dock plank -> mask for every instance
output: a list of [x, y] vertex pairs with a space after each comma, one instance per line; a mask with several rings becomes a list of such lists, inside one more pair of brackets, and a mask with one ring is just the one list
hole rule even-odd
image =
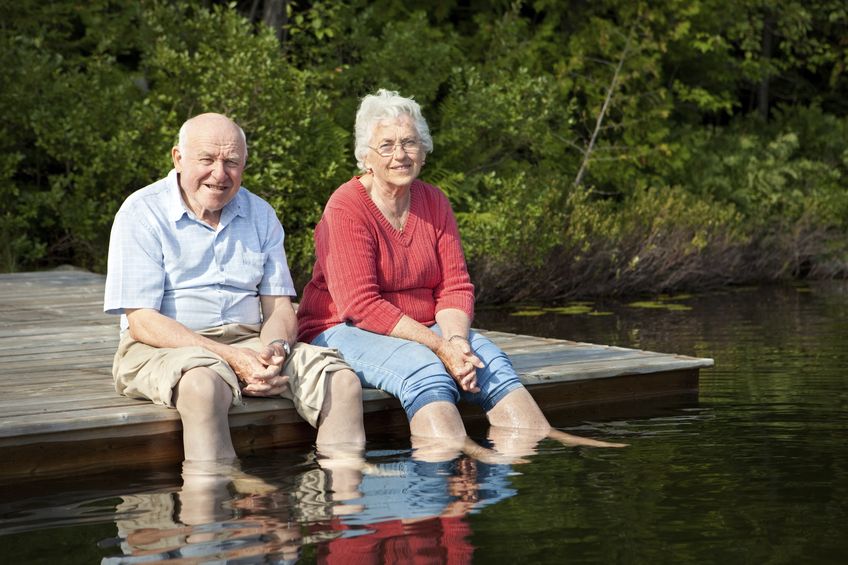
[[[180, 423], [177, 411], [116, 395], [111, 378], [111, 363], [118, 341], [118, 318], [102, 314], [103, 275], [70, 270], [0, 274], [0, 380], [5, 385], [0, 410], [0, 481], [90, 469], [99, 469], [180, 458]], [[697, 394], [699, 369], [712, 366], [713, 360], [572, 341], [480, 330], [508, 353], [520, 377], [543, 408], [594, 406], [614, 402]], [[251, 399], [231, 410], [230, 423], [237, 450], [313, 442], [315, 432], [297, 416], [290, 401], [283, 399]], [[378, 390], [365, 390], [363, 399], [368, 430], [383, 430], [390, 426], [407, 429], [406, 419], [397, 400]], [[464, 417], [481, 417], [472, 407], [462, 407]]]

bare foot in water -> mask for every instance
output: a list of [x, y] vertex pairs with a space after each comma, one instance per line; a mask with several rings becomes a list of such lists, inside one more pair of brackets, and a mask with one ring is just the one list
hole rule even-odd
[[558, 441], [565, 445], [572, 446], [586, 446], [593, 447], [616, 448], [621, 448], [629, 446], [629, 444], [623, 443], [618, 443], [592, 439], [574, 435], [552, 428], [547, 437]]

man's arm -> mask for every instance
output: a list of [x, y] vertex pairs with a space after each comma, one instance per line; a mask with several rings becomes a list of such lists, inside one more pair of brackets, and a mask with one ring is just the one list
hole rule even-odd
[[290, 348], [294, 347], [297, 334], [297, 326], [295, 313], [289, 296], [260, 296], [260, 303], [263, 315], [263, 322], [260, 334], [260, 340], [265, 347], [258, 355], [259, 360], [269, 368], [276, 368], [273, 378], [252, 380], [243, 389], [243, 393], [252, 396], [270, 397], [282, 394], [287, 389], [289, 377], [280, 374], [287, 358], [287, 352], [280, 340], [284, 340], [288, 343]]
[[289, 296], [264, 296], [259, 296], [263, 319], [260, 335], [261, 342], [266, 345], [276, 340], [286, 340], [292, 348], [297, 338], [297, 322], [295, 312]]
[[253, 385], [284, 384], [285, 380], [278, 376], [284, 359], [266, 351], [261, 354], [246, 348], [238, 348], [220, 343], [196, 333], [177, 321], [164, 315], [153, 309], [125, 309], [129, 325], [130, 336], [135, 340], [158, 348], [171, 348], [197, 346], [202, 347], [216, 354], [229, 364], [239, 379], [247, 384], [244, 390], [247, 394], [251, 394]]

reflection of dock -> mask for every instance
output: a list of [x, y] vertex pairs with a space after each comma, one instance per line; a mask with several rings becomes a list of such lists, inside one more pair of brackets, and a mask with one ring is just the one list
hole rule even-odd
[[[5, 392], [0, 400], [0, 479], [91, 470], [181, 460], [180, 422], [176, 411], [116, 395], [112, 386], [111, 363], [118, 339], [117, 318], [102, 313], [104, 276], [78, 271], [51, 271], [0, 275], [0, 378]], [[699, 369], [714, 364], [706, 359], [495, 332], [485, 332], [510, 355], [519, 374], [543, 408], [583, 408], [606, 404], [697, 394]], [[299, 419], [290, 402], [284, 399], [247, 399], [246, 405], [233, 409], [230, 417], [234, 443], [240, 452], [261, 447], [306, 444], [314, 440], [313, 430]], [[378, 390], [365, 391], [366, 424], [370, 432], [406, 427], [406, 419], [397, 402]]]

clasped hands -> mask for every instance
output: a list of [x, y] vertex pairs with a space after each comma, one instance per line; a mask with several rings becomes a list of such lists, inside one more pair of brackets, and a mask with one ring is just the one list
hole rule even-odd
[[260, 352], [247, 348], [232, 347], [233, 351], [226, 360], [240, 381], [244, 384], [242, 391], [244, 395], [264, 397], [278, 396], [288, 388], [289, 377], [281, 374], [286, 358], [286, 354], [281, 344], [276, 343], [265, 346]]
[[481, 391], [477, 384], [476, 369], [485, 367], [483, 363], [473, 352], [467, 339], [461, 336], [453, 336], [448, 339], [443, 339], [435, 353], [442, 362], [449, 373], [459, 385], [463, 391], [475, 393]]

